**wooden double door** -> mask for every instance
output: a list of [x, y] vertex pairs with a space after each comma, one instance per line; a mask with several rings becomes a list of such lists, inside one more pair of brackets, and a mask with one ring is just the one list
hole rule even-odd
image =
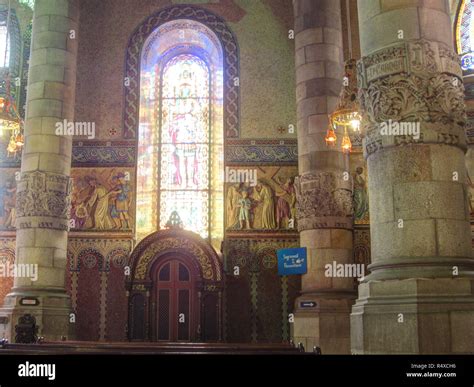
[[199, 309], [197, 304], [196, 277], [192, 267], [186, 260], [179, 256], [172, 256], [161, 261], [155, 271], [154, 292], [153, 296], [155, 305], [154, 312], [155, 313], [154, 334], [156, 341], [177, 342], [190, 342], [195, 340], [198, 333]]

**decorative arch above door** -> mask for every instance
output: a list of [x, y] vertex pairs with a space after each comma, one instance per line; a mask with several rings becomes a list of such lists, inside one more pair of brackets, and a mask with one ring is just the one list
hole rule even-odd
[[221, 262], [215, 250], [197, 234], [182, 230], [161, 230], [150, 235], [141, 241], [133, 251], [131, 257], [131, 272], [127, 286], [129, 294], [128, 340], [137, 341], [187, 341], [191, 342], [222, 341], [222, 310], [223, 270]]

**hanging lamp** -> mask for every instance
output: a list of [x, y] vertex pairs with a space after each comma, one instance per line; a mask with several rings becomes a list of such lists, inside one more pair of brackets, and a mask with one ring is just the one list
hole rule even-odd
[[[359, 112], [359, 106], [357, 96], [356, 62], [353, 58], [345, 62], [345, 75], [342, 89], [339, 98], [338, 104], [335, 111], [329, 117], [331, 132], [331, 134], [329, 128], [326, 138], [332, 138], [332, 133], [334, 133], [336, 128], [342, 128], [344, 132], [341, 145], [344, 152], [350, 152], [352, 149], [352, 145], [348, 131], [359, 132], [360, 130], [361, 116]], [[329, 146], [333, 146], [334, 144], [326, 140], [326, 142]], [[333, 137], [335, 138], [335, 133]]]

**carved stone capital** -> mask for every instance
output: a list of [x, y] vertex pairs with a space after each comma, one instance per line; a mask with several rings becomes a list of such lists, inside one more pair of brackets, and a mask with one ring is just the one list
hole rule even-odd
[[[417, 143], [430, 143], [451, 145], [466, 149], [466, 141], [464, 131], [466, 120], [462, 74], [459, 59], [451, 48], [441, 43], [421, 39], [400, 43], [383, 49], [361, 59], [358, 64], [359, 98], [363, 117], [362, 130], [365, 135], [364, 150], [366, 157], [381, 149], [393, 146]], [[387, 134], [382, 131], [382, 125], [386, 125], [390, 122], [401, 124], [411, 123], [418, 124], [419, 134], [415, 136], [395, 130]]]
[[321, 172], [300, 176], [295, 179], [295, 184], [297, 199], [297, 215], [298, 231], [302, 231], [315, 229], [338, 228], [351, 229], [353, 224], [352, 181], [342, 173], [326, 172]]
[[404, 73], [411, 75], [417, 75], [428, 79], [440, 73], [448, 74], [456, 77], [462, 80], [462, 72], [459, 58], [450, 47], [442, 43], [422, 39], [417, 40], [406, 41], [384, 48], [358, 61], [358, 76], [359, 88], [366, 88], [373, 81], [393, 75]]
[[70, 213], [70, 196], [72, 188], [72, 181], [70, 177], [62, 175], [45, 172], [36, 171], [23, 173], [20, 180], [17, 185], [17, 200], [16, 204], [17, 222], [17, 229], [28, 228], [47, 228], [64, 230], [68, 230], [68, 221]]

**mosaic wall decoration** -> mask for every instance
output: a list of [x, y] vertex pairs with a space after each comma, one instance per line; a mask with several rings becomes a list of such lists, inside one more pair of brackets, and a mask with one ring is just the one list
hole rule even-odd
[[90, 141], [86, 142], [73, 142], [72, 161], [73, 167], [99, 166], [134, 166], [136, 149], [135, 144], [131, 144], [130, 142], [120, 141], [109, 142], [105, 141]]
[[[471, 224], [474, 224], [474, 154], [471, 146], [467, 151], [465, 160], [466, 164], [467, 171], [468, 199], [469, 210], [470, 214]], [[468, 144], [474, 144], [474, 111], [467, 111], [466, 133], [467, 139]]]
[[127, 299], [125, 287], [125, 267], [129, 264], [128, 260], [132, 247], [132, 239], [106, 239], [70, 238], [68, 246], [68, 270], [66, 274], [66, 288], [71, 297], [73, 310], [76, 314], [76, 337], [80, 340], [95, 340], [124, 341], [126, 337], [127, 305]]
[[[275, 138], [275, 129], [280, 125], [287, 127], [291, 124], [296, 125], [295, 71], [294, 66], [294, 40], [288, 38], [288, 31], [292, 23], [292, 2], [282, 1], [227, 1], [203, 1], [195, 6], [199, 13], [212, 13], [218, 15], [218, 20], [224, 19], [236, 37], [240, 63], [240, 86], [236, 87], [241, 96], [238, 101], [240, 114], [239, 135], [243, 138]], [[78, 55], [78, 75], [77, 100], [82, 102], [76, 107], [76, 118], [80, 121], [96, 121], [97, 138], [110, 141], [109, 128], [114, 126], [119, 132], [116, 138], [122, 138], [123, 120], [125, 107], [124, 102], [124, 62], [129, 59], [136, 60], [135, 66], [139, 67], [140, 51], [131, 52], [124, 46], [134, 32], [139, 30], [143, 23], [153, 22], [149, 16], [164, 11], [171, 1], [159, 0], [144, 3], [143, 7], [136, 7], [136, 0], [121, 0], [120, 10], [113, 6], [113, 2], [101, 2], [101, 12], [91, 3], [84, 3], [80, 11], [88, 14], [88, 20], [82, 20], [83, 29], [79, 44], [82, 55]], [[109, 48], [102, 51], [98, 58], [90, 47], [95, 47], [96, 43]], [[122, 26], [112, 35], [104, 36], [103, 29], [112, 29], [118, 25]], [[133, 79], [138, 79], [139, 74], [132, 74], [130, 94], [138, 85], [133, 85]], [[176, 12], [163, 23], [171, 21], [180, 15]], [[296, 134], [287, 133], [281, 138], [295, 138]], [[142, 43], [146, 41], [146, 35], [141, 35]], [[149, 25], [150, 34], [155, 26]], [[106, 14], [111, 17], [103, 18], [101, 14]], [[138, 103], [132, 107], [138, 109]], [[267, 109], [261, 109], [262, 103]]]
[[[365, 275], [370, 274], [367, 268], [371, 261], [371, 257], [370, 234], [370, 230], [368, 226], [356, 226], [354, 230], [354, 240], [353, 238], [354, 247], [353, 251], [354, 261], [355, 264], [363, 264], [365, 269]], [[354, 284], [356, 290], [359, 283], [358, 278], [354, 278]]]
[[[230, 139], [225, 142], [224, 156], [226, 165], [297, 165], [298, 160], [296, 139], [275, 140], [265, 139], [250, 140], [246, 139]], [[75, 141], [73, 145], [72, 162], [73, 167], [106, 166], [133, 166], [136, 162], [136, 144], [125, 141], [95, 141], [81, 142]], [[20, 166], [20, 158], [7, 158], [6, 151], [2, 153], [2, 149], [0, 146], [0, 166]]]
[[465, 100], [473, 100], [474, 98], [474, 83], [469, 82], [466, 80], [464, 84], [464, 88]]
[[226, 194], [225, 201], [226, 227], [227, 231], [272, 230], [296, 230], [296, 194], [294, 186], [294, 178], [297, 174], [297, 167], [264, 166], [260, 167], [240, 166], [233, 166], [225, 168], [225, 190]]
[[15, 230], [16, 212], [15, 206], [16, 204], [16, 173], [18, 173], [18, 169], [1, 168], [0, 171], [0, 230]]
[[350, 166], [353, 183], [353, 195], [354, 217], [354, 224], [370, 224], [369, 206], [367, 164], [362, 154], [363, 153], [355, 153], [350, 155]]
[[[277, 342], [288, 341], [290, 329], [288, 315], [293, 312], [295, 300], [301, 287], [301, 276], [279, 276], [277, 272], [277, 263], [276, 250], [282, 248], [297, 247], [299, 242], [295, 239], [281, 240], [259, 239], [232, 239], [225, 240], [224, 254], [227, 272], [225, 298], [226, 305], [225, 322], [225, 333], [227, 342]], [[238, 275], [235, 274], [238, 267]]]
[[226, 141], [225, 152], [225, 161], [226, 165], [250, 165], [254, 164], [263, 165], [267, 164], [272, 165], [296, 165], [298, 161], [297, 148], [297, 141], [292, 139], [280, 140], [261, 139], [257, 140], [240, 140], [230, 139]]
[[130, 168], [77, 168], [72, 170], [73, 186], [71, 205], [71, 218], [73, 222], [72, 231], [131, 231], [134, 226], [134, 171]]
[[[15, 263], [15, 238], [8, 238], [0, 238], [0, 265], [10, 265]], [[3, 306], [5, 296], [10, 292], [14, 281], [13, 277], [0, 277], [0, 306]]]
[[470, 144], [474, 144], [474, 111], [468, 111], [467, 114], [466, 129], [467, 143]]

